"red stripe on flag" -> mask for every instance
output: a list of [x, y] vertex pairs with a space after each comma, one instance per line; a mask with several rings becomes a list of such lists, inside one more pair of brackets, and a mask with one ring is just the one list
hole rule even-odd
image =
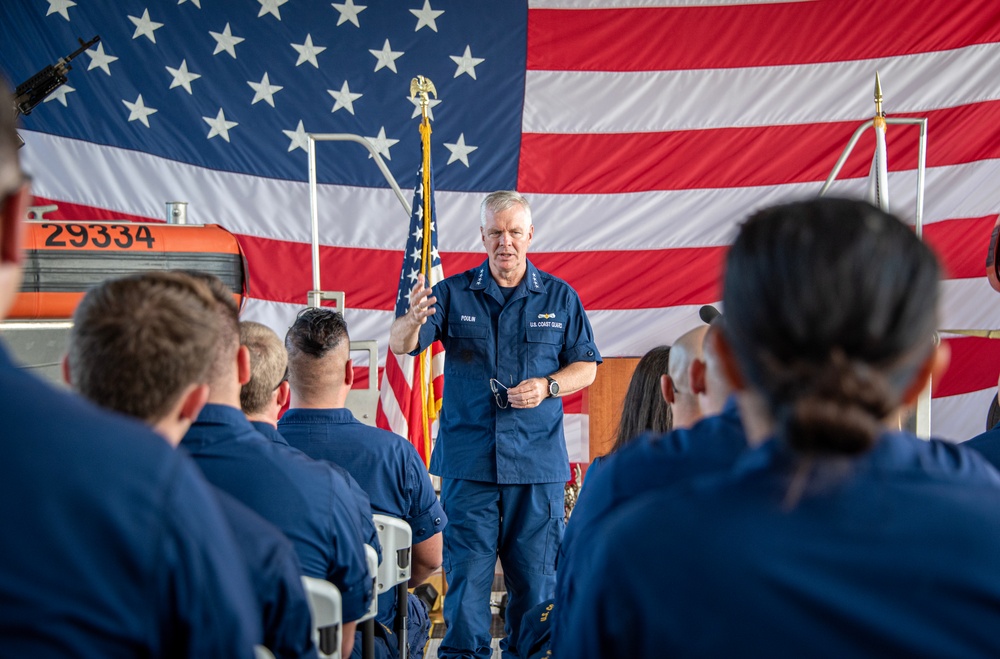
[[997, 218], [995, 214], [986, 217], [948, 220], [927, 225], [924, 229], [923, 239], [933, 247], [943, 265], [945, 272], [944, 279], [972, 279], [986, 276], [985, 260], [992, 230]]
[[[538, 267], [567, 281], [578, 291], [587, 309], [636, 309], [710, 303], [720, 299], [720, 278], [726, 246], [655, 250], [624, 250], [530, 253], [529, 257]], [[391, 287], [396, 284], [401, 252], [390, 250], [322, 246], [320, 250], [324, 289], [344, 291], [351, 308], [391, 310], [395, 302]], [[307, 244], [240, 235], [239, 240], [247, 257], [250, 274], [251, 295], [259, 299], [304, 305], [306, 292], [311, 289], [311, 271], [299, 266], [310, 261], [310, 248]], [[948, 279], [971, 279], [984, 276], [986, 247], [996, 216], [944, 220], [926, 225], [923, 234], [942, 259]], [[447, 272], [456, 273], [479, 265], [486, 256], [480, 253], [446, 252], [441, 255]], [[54, 201], [60, 205], [60, 219], [90, 220], [107, 211]], [[619, 274], [614, 278], [594, 277], [592, 273], [610, 270]], [[668, 281], [676, 283], [667, 287], [648, 286], [648, 281]], [[364, 279], [350, 275], [365, 271]]]
[[934, 398], [958, 395], [997, 387], [998, 377], [1000, 370], [1000, 340], [975, 337], [964, 337], [958, 338], [946, 337], [945, 342], [951, 347], [951, 362], [947, 371], [938, 383], [933, 384], [932, 394]]
[[563, 397], [563, 406], [565, 414], [584, 414], [583, 405], [584, 390], [582, 390]]
[[[678, 304], [708, 303], [718, 299], [718, 282], [724, 247], [708, 247], [664, 250], [629, 250], [586, 252], [537, 252], [528, 256], [537, 267], [569, 282], [576, 289], [588, 309], [625, 309], [672, 306]], [[390, 310], [394, 307], [395, 298], [390, 287], [397, 279], [393, 266], [400, 261], [400, 251], [321, 247], [321, 258], [324, 290], [343, 290], [351, 308]], [[248, 259], [252, 295], [259, 298], [277, 301], [304, 304], [306, 293], [311, 287], [311, 275], [308, 269], [297, 268], [293, 265], [309, 261], [309, 245], [245, 236], [239, 236], [240, 243]], [[478, 253], [443, 253], [442, 258], [446, 272], [455, 273], [479, 265], [486, 257]], [[679, 286], [665, 288], [649, 287], [650, 278], [656, 280], [675, 279]], [[607, 268], [612, 263], [621, 278], [594, 277], [593, 273]], [[354, 275], [358, 272], [370, 273], [364, 279]]]
[[537, 9], [529, 10], [527, 64], [528, 70], [609, 71], [642, 71], [733, 68], [844, 61], [892, 57], [916, 53], [947, 50], [975, 44], [1000, 41], [1000, 18], [994, 0], [973, 0], [949, 3], [946, 11], [941, 4], [898, 0], [881, 0], [875, 7], [869, 0], [839, 0], [835, 2], [807, 2], [725, 6], [588, 9], [583, 10]]
[[[558, 194], [610, 194], [630, 192], [761, 186], [824, 181], [861, 120], [800, 125], [785, 125], [644, 133], [566, 134], [526, 133], [522, 136], [518, 188], [523, 192]], [[934, 143], [927, 155], [927, 167], [953, 165], [1000, 157], [1000, 100], [914, 114], [894, 114], [898, 117], [925, 116], [934, 128]], [[916, 126], [890, 126], [887, 135], [889, 171], [913, 170], [917, 165], [919, 131]], [[874, 132], [865, 132], [841, 171], [840, 178], [867, 177], [874, 148]]]

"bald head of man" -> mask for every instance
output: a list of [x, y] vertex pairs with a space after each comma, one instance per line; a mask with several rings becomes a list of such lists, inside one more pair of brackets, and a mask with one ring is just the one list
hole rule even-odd
[[702, 408], [704, 396], [696, 391], [692, 384], [703, 379], [704, 372], [703, 351], [704, 338], [710, 326], [701, 325], [680, 336], [671, 347], [668, 364], [668, 373], [661, 377], [661, 385], [665, 399], [671, 404], [675, 429], [690, 427], [704, 416]]

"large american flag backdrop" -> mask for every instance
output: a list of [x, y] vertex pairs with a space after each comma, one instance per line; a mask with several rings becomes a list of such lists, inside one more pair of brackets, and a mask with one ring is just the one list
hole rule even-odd
[[[1000, 299], [983, 277], [987, 242], [1000, 205], [1000, 9], [995, 0], [823, 0], [793, 3], [614, 0], [542, 0], [535, 2], [456, 0], [6, 0], [0, 4], [0, 65], [15, 84], [75, 48], [77, 38], [101, 34], [102, 43], [76, 60], [67, 85], [23, 120], [23, 159], [40, 203], [59, 203], [56, 219], [162, 219], [166, 200], [188, 201], [190, 222], [220, 224], [239, 235], [249, 261], [251, 296], [245, 315], [284, 332], [311, 287], [305, 132], [348, 132], [371, 138], [398, 179], [408, 185], [419, 164], [418, 112], [408, 97], [410, 79], [420, 73], [434, 81], [440, 97], [432, 106], [439, 245], [446, 275], [472, 267], [484, 258], [477, 223], [478, 204], [486, 191], [516, 187], [534, 203], [533, 262], [569, 282], [581, 293], [604, 356], [639, 355], [696, 325], [698, 306], [719, 300], [720, 264], [738, 221], [754, 208], [789, 198], [815, 195], [858, 123], [871, 118], [874, 73], [880, 71], [887, 114], [930, 119], [924, 235], [947, 264], [942, 328], [1000, 328]], [[383, 363], [409, 219], [361, 146], [321, 143], [318, 147], [323, 289], [345, 291], [352, 337], [378, 339]], [[952, 369], [934, 388], [933, 432], [959, 440], [981, 431], [996, 386], [1000, 341], [954, 337]], [[891, 125], [888, 134], [890, 199], [896, 212], [914, 220], [917, 130]], [[849, 161], [835, 193], [862, 194], [875, 140], [869, 131]], [[579, 396], [566, 401], [570, 455], [585, 456], [586, 420]]]

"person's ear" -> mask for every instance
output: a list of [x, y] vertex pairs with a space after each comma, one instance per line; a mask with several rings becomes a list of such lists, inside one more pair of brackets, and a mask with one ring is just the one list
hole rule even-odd
[[729, 382], [734, 392], [742, 391], [746, 389], [746, 382], [738, 364], [730, 343], [723, 330], [719, 330], [715, 339], [715, 347], [724, 375]]
[[945, 372], [950, 362], [951, 353], [949, 344], [941, 341], [932, 351], [918, 370], [912, 382], [905, 391], [901, 402], [905, 407], [916, 403], [921, 393], [929, 382], [936, 382]]
[[704, 361], [700, 359], [696, 359], [691, 362], [689, 376], [692, 392], [697, 395], [704, 395], [706, 391], [705, 383], [706, 365]]
[[665, 402], [672, 405], [675, 401], [675, 388], [671, 378], [667, 373], [660, 376], [660, 383], [661, 393]]
[[63, 380], [66, 385], [72, 387], [71, 369], [69, 359], [68, 353], [63, 355], [61, 366]]
[[240, 345], [237, 354], [237, 369], [240, 387], [246, 384], [250, 381], [252, 376], [250, 356], [248, 348], [244, 345]]
[[[345, 387], [349, 390], [353, 387], [354, 379], [354, 367], [352, 359], [348, 359], [345, 364], [345, 370], [344, 383]], [[370, 383], [368, 387], [372, 387], [372, 383]]]
[[202, 409], [207, 402], [210, 391], [207, 383], [189, 385], [187, 389], [182, 395], [181, 404], [178, 411], [179, 420], [190, 424], [194, 422], [198, 417]]
[[290, 396], [290, 385], [287, 380], [280, 383], [276, 390], [276, 402], [278, 409], [283, 409], [288, 405]]
[[29, 183], [24, 183], [18, 190], [0, 201], [0, 264], [21, 265], [25, 256], [22, 244], [24, 221], [31, 198], [30, 187]]

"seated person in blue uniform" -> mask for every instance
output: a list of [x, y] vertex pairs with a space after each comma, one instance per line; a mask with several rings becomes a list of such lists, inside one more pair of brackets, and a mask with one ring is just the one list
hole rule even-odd
[[[436, 496], [425, 465], [413, 445], [397, 434], [360, 423], [344, 405], [353, 383], [353, 363], [350, 357], [350, 340], [346, 323], [339, 312], [314, 307], [300, 314], [286, 336], [292, 398], [291, 407], [278, 423], [278, 429], [290, 444], [314, 458], [329, 460], [346, 468], [369, 495], [373, 512], [405, 520], [412, 530], [412, 576], [408, 586], [414, 587], [422, 583], [442, 564], [441, 532], [448, 520]], [[408, 640], [410, 655], [420, 659], [429, 633], [429, 618], [424, 604], [410, 593], [408, 611]], [[396, 614], [396, 596], [390, 591], [380, 596], [378, 621], [391, 632]], [[389, 645], [395, 653], [396, 641], [391, 639]]]
[[629, 501], [652, 491], [668, 489], [683, 481], [699, 475], [728, 470], [748, 446], [735, 401], [732, 397], [733, 389], [720, 363], [717, 340], [721, 318], [716, 318], [706, 329], [697, 333], [703, 344], [685, 382], [699, 397], [698, 411], [712, 413], [688, 428], [681, 428], [667, 434], [648, 433], [606, 457], [599, 468], [590, 470], [561, 545], [557, 573], [556, 608], [551, 617], [554, 654], [560, 652], [561, 632], [570, 603], [579, 596], [578, 579], [593, 568], [587, 542], [593, 535], [605, 517]]
[[[985, 432], [962, 443], [963, 447], [975, 450], [994, 466], [995, 468], [1000, 469], [1000, 422]], [[998, 383], [998, 397], [1000, 397], [1000, 383]]]
[[[152, 272], [104, 282], [88, 292], [75, 312], [66, 365], [68, 379], [75, 389], [94, 403], [144, 421], [174, 446], [178, 445], [208, 397], [208, 360], [216, 341], [214, 298], [204, 283], [179, 272]], [[279, 530], [222, 490], [216, 490], [223, 512], [236, 539], [256, 595], [264, 632], [259, 642], [279, 658], [315, 657], [308, 604], [301, 580], [301, 569], [292, 544]]]
[[250, 379], [241, 386], [240, 400], [241, 409], [255, 429], [270, 440], [283, 445], [289, 445], [276, 428], [282, 409], [287, 407], [290, 395], [290, 386], [288, 382], [288, 356], [280, 338], [274, 331], [265, 325], [252, 321], [240, 321], [240, 343], [247, 348], [250, 364]]
[[[0, 416], [3, 420], [0, 467], [0, 527], [5, 531], [0, 547], [0, 654], [8, 657], [97, 658], [229, 657], [251, 659], [261, 631], [251, 589], [235, 543], [212, 493], [193, 463], [140, 423], [100, 409], [81, 398], [50, 386], [16, 363], [0, 345]], [[32, 196], [20, 167], [12, 112], [0, 112], [0, 319], [6, 317], [21, 287], [24, 259], [21, 239], [22, 223]], [[14, 102], [4, 83], [0, 82], [0, 107], [10, 108]]]
[[947, 361], [946, 348], [935, 345], [940, 268], [932, 251], [895, 217], [861, 201], [822, 198], [763, 209], [743, 224], [726, 258], [720, 356], [738, 392], [739, 411], [751, 446], [729, 473], [709, 475], [629, 503], [610, 515], [592, 536], [593, 570], [579, 577], [578, 591], [559, 636], [558, 656], [588, 658], [665, 656], [914, 657], [1000, 657], [1000, 567], [1000, 476], [978, 454], [896, 429], [899, 411], [913, 404], [931, 375], [940, 375]]
[[310, 459], [299, 451], [271, 442], [254, 429], [239, 407], [240, 388], [249, 379], [249, 360], [246, 348], [240, 345], [238, 311], [230, 291], [215, 277], [199, 274], [211, 290], [216, 301], [216, 319], [219, 337], [210, 360], [208, 401], [180, 444], [194, 459], [209, 481], [282, 530], [295, 547], [304, 575], [331, 581], [341, 591], [344, 626], [342, 655], [349, 656], [353, 648], [356, 620], [367, 612], [373, 595], [363, 546], [371, 531], [359, 524], [365, 519], [371, 525], [370, 510], [361, 514], [345, 480], [327, 464]]
[[[240, 342], [247, 350], [250, 363], [250, 379], [242, 385], [240, 392], [240, 404], [242, 410], [251, 424], [261, 435], [275, 443], [288, 447], [288, 443], [277, 430], [278, 419], [282, 409], [288, 405], [290, 392], [288, 381], [288, 356], [282, 341], [274, 331], [263, 324], [252, 321], [240, 321]], [[327, 462], [346, 481], [356, 505], [350, 507], [358, 515], [358, 525], [366, 532], [365, 543], [375, 548], [381, 560], [381, 550], [376, 531], [371, 520], [371, 505], [368, 495], [343, 467]], [[360, 646], [355, 645], [355, 653], [360, 652]], [[295, 453], [299, 449], [289, 449]]]

